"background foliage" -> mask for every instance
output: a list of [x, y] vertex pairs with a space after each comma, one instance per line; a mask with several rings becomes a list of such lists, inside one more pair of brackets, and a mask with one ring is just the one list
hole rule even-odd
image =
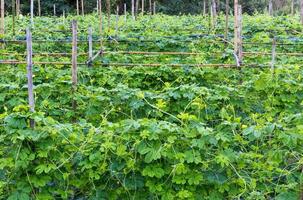
[[[202, 12], [203, 8], [203, 0], [157, 0], [157, 8], [158, 12], [162, 12], [166, 14], [176, 14], [183, 13], [198, 14]], [[58, 14], [62, 14], [63, 10], [70, 13], [75, 13], [76, 4], [76, 0], [41, 0], [43, 14], [53, 14], [53, 4], [57, 5]], [[240, 0], [240, 4], [242, 4], [244, 11], [250, 13], [258, 12], [262, 12], [266, 9], [268, 4], [268, 0]], [[291, 0], [273, 0], [274, 6], [276, 12], [289, 13], [290, 11]], [[93, 12], [96, 8], [96, 0], [85, 0], [85, 12]], [[124, 2], [128, 4], [130, 10], [131, 0], [111, 0], [112, 5], [119, 5], [122, 9]], [[24, 14], [29, 13], [29, 1], [21, 1], [21, 8]], [[217, 0], [217, 4], [219, 5], [218, 10], [224, 10], [225, 6], [225, 0]], [[7, 1], [5, 2], [9, 9], [11, 8], [11, 1]], [[150, 7], [148, 5], [149, 0], [145, 0], [146, 10]], [[299, 6], [299, 1], [295, 0], [295, 5], [297, 9]], [[233, 1], [230, 1], [230, 6], [233, 7]], [[208, 5], [210, 5], [210, 0], [206, 0]], [[103, 0], [104, 7], [105, 9], [105, 0]], [[37, 4], [37, 1], [34, 2]]]

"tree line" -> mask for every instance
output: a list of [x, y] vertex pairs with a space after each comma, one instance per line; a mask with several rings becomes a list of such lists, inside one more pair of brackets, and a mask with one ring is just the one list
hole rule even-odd
[[[136, 7], [138, 12], [141, 11], [142, 6], [142, 2], [144, 2], [144, 9], [148, 12], [151, 6], [149, 5], [156, 2], [156, 11], [167, 14], [201, 14], [206, 6], [206, 13], [210, 13], [211, 6], [215, 1], [217, 12], [224, 12], [226, 7], [226, 2], [229, 2], [229, 6], [233, 9], [233, 0], [157, 0], [134, 0], [137, 5]], [[34, 9], [35, 15], [39, 14], [38, 6], [40, 6], [42, 15], [54, 15], [54, 4], [56, 7], [56, 14], [60, 16], [63, 12], [73, 14], [77, 13], [77, 7], [82, 10], [81, 6], [83, 1], [83, 9], [85, 13], [90, 13], [97, 10], [97, 1], [99, 0], [34, 0], [35, 10]], [[239, 2], [242, 6], [244, 12], [251, 14], [258, 12], [258, 13], [269, 12], [270, 8], [275, 14], [293, 14], [300, 11], [301, 0], [240, 0]], [[11, 14], [16, 7], [20, 13], [24, 15], [28, 14], [30, 10], [30, 0], [25, 1], [17, 0], [5, 0], [6, 14]], [[102, 0], [102, 6], [104, 10], [108, 10], [109, 5], [111, 8], [111, 12], [114, 14], [116, 5], [120, 7], [121, 13], [126, 3], [129, 12], [131, 9], [131, 0]]]

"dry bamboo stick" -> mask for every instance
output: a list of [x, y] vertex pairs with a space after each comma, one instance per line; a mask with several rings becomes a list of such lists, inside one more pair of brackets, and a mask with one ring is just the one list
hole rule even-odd
[[85, 13], [84, 4], [84, 0], [81, 0], [81, 7], [82, 15], [83, 17]]
[[[33, 72], [32, 67], [33, 69], [32, 54], [32, 36], [31, 32], [29, 28], [28, 27], [26, 32], [27, 46], [27, 70], [28, 88], [28, 97], [30, 112], [35, 112], [35, 102], [34, 95], [33, 76]], [[30, 121], [30, 127], [33, 128], [35, 127], [35, 122], [32, 118]]]
[[40, 18], [41, 14], [41, 2], [42, 1], [38, 0], [38, 15]]
[[[72, 45], [72, 91], [74, 94], [77, 90], [78, 79], [77, 76], [77, 22], [78, 21], [74, 20], [72, 22], [72, 36], [73, 40]], [[73, 97], [72, 106], [75, 113], [77, 109], [77, 103], [75, 99]], [[74, 119], [73, 121], [75, 121]]]
[[79, 17], [79, 0], [76, 0], [76, 8], [77, 14]]
[[92, 32], [92, 28], [90, 25], [88, 32], [88, 41], [89, 51], [88, 55], [89, 53], [88, 57], [89, 55], [88, 62], [88, 67], [91, 67], [93, 54], [93, 39]]
[[135, 21], [135, 0], [132, 0], [132, 6], [131, 4], [132, 8], [132, 16]]
[[30, 17], [31, 26], [35, 25], [34, 24], [34, 18], [33, 20], [34, 16], [34, 0], [31, 0], [30, 7], [30, 13], [31, 19]]

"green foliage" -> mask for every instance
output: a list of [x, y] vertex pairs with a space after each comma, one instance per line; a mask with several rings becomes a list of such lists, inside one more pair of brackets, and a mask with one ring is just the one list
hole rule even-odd
[[[72, 94], [69, 66], [34, 66], [36, 113], [30, 113], [27, 104], [27, 94], [25, 66], [1, 66], [0, 89], [0, 199], [139, 199], [203, 199], [207, 200], [224, 199], [278, 199], [293, 200], [298, 199], [302, 185], [303, 146], [303, 90], [302, 67], [298, 67], [301, 58], [288, 58], [276, 67], [274, 75], [269, 69], [245, 68], [241, 69], [209, 68], [200, 69], [186, 66], [178, 68], [171, 68], [164, 66], [157, 68], [136, 67], [129, 69], [122, 67], [105, 68], [96, 63], [93, 68], [79, 67], [79, 83], [77, 91]], [[142, 18], [146, 25], [155, 25], [148, 28], [138, 22], [134, 22], [143, 38], [160, 40], [156, 37], [178, 34], [181, 39], [185, 39], [184, 32], [176, 33], [175, 26], [191, 28], [208, 23], [200, 17], [172, 17], [160, 15], [152, 19]], [[220, 50], [224, 45], [206, 43], [207, 39], [181, 44], [172, 38], [147, 45], [141, 43], [119, 44], [106, 42], [104, 47], [110, 50], [188, 51], [213, 52]], [[193, 63], [196, 59], [220, 63], [234, 61], [225, 57], [215, 58], [210, 54], [196, 58], [191, 56], [179, 58], [171, 56], [161, 56], [153, 59], [141, 55], [105, 56], [97, 62], [121, 61], [148, 63], [155, 60], [161, 63]], [[33, 36], [42, 39], [57, 37], [67, 37], [68, 33], [47, 34], [46, 30], [58, 25], [50, 18], [43, 18], [36, 22]], [[244, 29], [247, 33], [267, 32], [262, 28], [273, 21], [263, 15], [244, 18], [252, 25]], [[70, 52], [70, 46], [59, 43], [35, 45], [35, 51]], [[89, 23], [95, 24], [98, 19], [93, 15], [80, 21], [80, 29], [85, 31]], [[24, 47], [19, 45], [11, 45], [0, 51], [17, 52], [24, 51]], [[69, 58], [43, 58], [38, 56], [33, 60], [64, 61], [69, 62]], [[120, 35], [125, 38], [131, 34], [137, 35], [127, 26]], [[265, 63], [269, 58], [252, 58], [246, 57], [245, 62], [255, 61]], [[267, 40], [264, 34], [256, 34], [252, 40]], [[29, 129], [29, 119], [34, 119], [36, 123], [35, 129]], [[286, 38], [286, 30], [277, 29], [277, 34]], [[72, 109], [72, 99], [77, 100], [78, 107], [76, 111]], [[68, 30], [69, 18], [59, 26]], [[86, 44], [78, 46], [80, 51], [86, 51]], [[20, 21], [20, 32], [27, 22]], [[298, 28], [296, 23], [286, 23], [293, 28]], [[264, 50], [265, 47], [250, 47], [254, 50]], [[155, 27], [162, 30], [156, 36], [154, 31]], [[80, 57], [78, 62], [84, 62], [87, 57]], [[291, 67], [284, 66], [283, 62], [289, 62]], [[277, 24], [284, 20], [278, 19], [273, 23]], [[84, 38], [83, 31], [78, 36]], [[299, 46], [291, 50], [299, 50]]]

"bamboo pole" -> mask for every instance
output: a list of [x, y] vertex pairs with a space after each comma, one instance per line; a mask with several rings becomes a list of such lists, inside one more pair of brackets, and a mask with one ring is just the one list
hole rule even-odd
[[[32, 69], [33, 65], [32, 58], [32, 37], [31, 32], [29, 28], [28, 27], [26, 31], [27, 49], [27, 70], [28, 88], [28, 97], [30, 112], [35, 112], [35, 103], [34, 94], [33, 77], [33, 73]], [[35, 127], [35, 122], [32, 118], [30, 121], [30, 127], [33, 128]]]
[[[229, 25], [229, 0], [226, 0], [225, 4], [226, 3], [225, 7], [226, 6], [225, 21], [225, 31], [224, 40], [227, 41], [228, 41]], [[227, 42], [225, 46], [226, 48], [227, 46]]]
[[275, 67], [276, 53], [276, 39], [274, 36], [272, 44], [272, 54], [271, 69], [271, 70], [274, 75]]
[[88, 41], [89, 51], [88, 55], [89, 53], [88, 57], [89, 55], [88, 62], [88, 67], [91, 67], [92, 65], [93, 49], [93, 38], [92, 34], [93, 34], [92, 28], [90, 25], [88, 32]]
[[269, 9], [269, 15], [272, 16], [273, 16], [273, 1], [271, 0], [269, 0], [268, 11]]
[[81, 0], [81, 7], [82, 15], [83, 17], [85, 13], [84, 4], [84, 0]]
[[153, 14], [156, 15], [156, 1], [154, 1], [153, 6]]
[[[74, 20], [72, 22], [72, 40], [73, 38], [72, 45], [72, 88], [73, 94], [75, 91], [76, 93], [78, 80], [77, 75], [77, 22], [78, 21]], [[77, 104], [75, 99], [73, 99], [72, 104], [72, 105], [74, 112], [75, 112], [77, 108]]]
[[127, 6], [125, 2], [124, 4], [124, 18], [125, 24], [127, 21]]
[[135, 0], [132, 0], [131, 4], [132, 8], [132, 17], [134, 21], [135, 19]]
[[15, 7], [16, 3], [15, 0], [12, 0], [12, 28], [13, 36], [15, 36], [15, 14], [16, 16]]
[[117, 4], [116, 11], [116, 19], [115, 32], [116, 38], [118, 36], [119, 22], [119, 7]]
[[20, 0], [16, 0], [16, 14], [19, 19], [20, 11]]
[[238, 0], [234, 0], [234, 51], [235, 55], [237, 55], [238, 49], [238, 33], [237, 33], [239, 25], [238, 22]]
[[103, 43], [102, 45], [103, 41], [102, 39], [103, 35], [103, 23], [102, 8], [102, 0], [99, 0], [99, 24], [100, 40], [100, 46], [102, 47], [100, 47], [102, 50]]
[[136, 2], [136, 3], [135, 7], [136, 5], [135, 10], [135, 16], [137, 17], [139, 12], [139, 8], [140, 0], [135, 0]]
[[107, 6], [107, 10], [108, 24], [108, 31], [110, 31], [111, 23], [111, 4], [110, 0], [106, 0]]
[[38, 0], [38, 16], [41, 17], [41, 2], [42, 1]]
[[216, 25], [217, 13], [217, 9], [216, 0], [212, 0], [212, 14], [213, 12], [212, 20], [214, 21], [212, 21], [214, 28]]
[[204, 0], [203, 3], [203, 16], [206, 16], [206, 0]]
[[294, 0], [291, 0], [291, 15], [294, 15]]
[[301, 22], [302, 26], [303, 24], [303, 0], [301, 0], [300, 5], [301, 10], [300, 8]]
[[53, 4], [53, 14], [55, 18], [56, 16], [56, 4]]
[[144, 13], [145, 0], [142, 0], [141, 5], [141, 11], [143, 17]]
[[31, 19], [30, 17], [31, 26], [35, 25], [34, 24], [34, 18], [33, 20], [34, 16], [34, 0], [31, 0], [30, 7], [30, 13]]
[[238, 23], [239, 27], [238, 28], [238, 56], [240, 65], [242, 64], [243, 60], [243, 46], [242, 31], [242, 19], [243, 21], [242, 16], [242, 7], [240, 4], [238, 7], [238, 16], [239, 14], [238, 18], [239, 22]]
[[76, 6], [77, 16], [79, 16], [79, 0], [76, 0]]
[[153, 12], [152, 5], [152, 0], [149, 0], [149, 12], [151, 16], [152, 14], [152, 10]]

